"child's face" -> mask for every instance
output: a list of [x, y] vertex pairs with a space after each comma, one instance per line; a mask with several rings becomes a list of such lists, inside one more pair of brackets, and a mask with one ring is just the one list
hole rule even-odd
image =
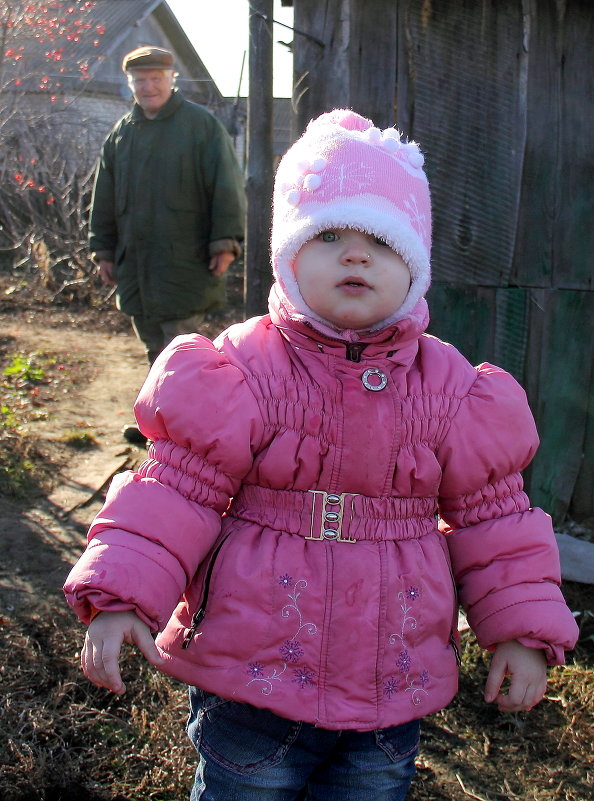
[[301, 294], [307, 305], [318, 315], [340, 329], [366, 330], [393, 314], [402, 304], [407, 296], [411, 281], [409, 269], [402, 258], [381, 240], [371, 235], [351, 229], [332, 229], [323, 232], [303, 245], [296, 256], [294, 271]]

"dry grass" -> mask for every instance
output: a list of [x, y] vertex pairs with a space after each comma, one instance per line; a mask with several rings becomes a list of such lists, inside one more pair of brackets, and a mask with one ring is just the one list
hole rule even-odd
[[129, 688], [124, 699], [116, 698], [86, 682], [78, 668], [76, 654], [83, 633], [56, 597], [53, 620], [2, 618], [3, 635], [0, 650], [2, 685], [2, 729], [0, 737], [0, 797], [5, 801], [104, 801], [108, 799], [158, 799], [165, 801], [182, 798], [191, 781], [193, 753], [190, 745], [185, 743], [182, 728], [186, 713], [186, 693], [182, 686], [147, 668], [141, 660], [128, 650], [124, 657], [124, 672]]
[[[1, 801], [177, 801], [187, 797], [196, 763], [195, 755], [183, 732], [186, 715], [185, 687], [151, 670], [129, 649], [125, 651], [123, 673], [129, 691], [120, 699], [87, 683], [78, 669], [77, 650], [83, 637], [57, 591], [55, 597], [48, 599], [50, 612], [40, 616], [3, 616], [0, 655], [2, 687], [2, 728], [0, 736], [0, 794]], [[529, 801], [591, 801], [594, 775], [594, 721], [591, 713], [594, 707], [594, 651], [586, 641], [577, 650], [570, 666], [552, 670], [547, 700], [528, 715], [501, 715], [480, 700], [488, 662], [467, 634], [460, 694], [450, 707], [427, 720], [418, 776], [410, 801], [440, 801], [473, 798], [495, 801], [506, 799]], [[583, 598], [583, 586], [570, 585], [569, 590]]]

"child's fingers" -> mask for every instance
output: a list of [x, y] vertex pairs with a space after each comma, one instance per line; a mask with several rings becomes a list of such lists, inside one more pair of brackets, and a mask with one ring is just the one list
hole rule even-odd
[[113, 640], [103, 642], [102, 647], [102, 651], [99, 660], [99, 669], [102, 670], [102, 674], [105, 678], [107, 688], [119, 695], [125, 693], [125, 686], [121, 678], [119, 667], [119, 658], [122, 641], [118, 642]]
[[528, 708], [525, 703], [525, 691], [516, 690], [516, 692], [512, 692], [511, 687], [510, 690], [507, 694], [499, 694], [495, 700], [500, 711], [510, 713], [522, 711], [526, 711]]
[[506, 663], [497, 659], [495, 654], [492, 661], [485, 686], [484, 698], [487, 703], [492, 703], [498, 696], [506, 674]]
[[523, 711], [528, 711], [538, 704], [541, 701], [545, 694], [547, 685], [546, 675], [542, 681], [531, 682], [527, 684], [522, 700], [519, 702]]
[[500, 711], [509, 712], [529, 711], [541, 701], [546, 691], [546, 678], [541, 681], [532, 682], [519, 678], [513, 677], [507, 694], [499, 694], [495, 700]]
[[[498, 644], [493, 656], [484, 694], [486, 702], [496, 702], [501, 711], [510, 712], [527, 711], [540, 701], [546, 690], [546, 659], [541, 651], [528, 648], [515, 640]], [[509, 687], [502, 693], [502, 687], [506, 676], [509, 676]]]
[[121, 679], [118, 662], [121, 642], [113, 642], [108, 644], [102, 639], [92, 639], [87, 632], [81, 656], [81, 666], [84, 674], [90, 681], [99, 686], [104, 687], [117, 694], [123, 694], [125, 687]]
[[139, 649], [149, 663], [157, 667], [163, 666], [164, 660], [157, 647], [147, 626], [142, 625], [134, 628], [132, 634], [132, 641]]
[[119, 695], [123, 694], [126, 688], [122, 680], [119, 665], [121, 646], [124, 641], [133, 644], [138, 648], [149, 663], [160, 668], [165, 661], [155, 645], [149, 627], [132, 612], [105, 612], [96, 616], [89, 626], [81, 654], [81, 665], [84, 675], [95, 684], [106, 688]]

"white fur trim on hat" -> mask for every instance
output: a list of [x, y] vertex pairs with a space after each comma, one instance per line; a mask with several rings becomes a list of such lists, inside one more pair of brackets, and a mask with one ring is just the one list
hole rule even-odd
[[271, 243], [273, 270], [280, 289], [297, 313], [319, 320], [302, 298], [293, 271], [294, 260], [302, 245], [324, 230], [335, 228], [352, 228], [384, 239], [405, 261], [411, 272], [411, 287], [403, 304], [388, 318], [374, 325], [374, 331], [409, 315], [430, 284], [431, 211], [428, 182], [422, 168], [424, 159], [416, 143], [404, 143], [396, 129], [379, 130], [369, 121], [352, 111], [336, 110], [313, 120], [302, 137], [290, 148], [281, 161], [275, 180], [273, 219]]

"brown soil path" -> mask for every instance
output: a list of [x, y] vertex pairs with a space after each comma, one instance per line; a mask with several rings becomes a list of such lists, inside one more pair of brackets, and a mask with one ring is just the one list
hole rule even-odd
[[[131, 333], [83, 330], [70, 320], [57, 321], [45, 315], [14, 316], [0, 315], [1, 336], [11, 339], [14, 352], [60, 353], [83, 359], [92, 377], [87, 383], [70, 386], [65, 382], [59, 402], [51, 406], [48, 416], [28, 423], [29, 432], [50, 447], [62, 449], [53, 489], [47, 497], [36, 497], [28, 506], [0, 497], [0, 539], [3, 556], [0, 565], [0, 599], [4, 608], [16, 610], [22, 604], [35, 606], [56, 592], [84, 546], [84, 534], [102, 499], [101, 488], [113, 473], [137, 462], [145, 454], [142, 449], [128, 445], [122, 438], [121, 427], [131, 421], [133, 400], [147, 373], [143, 349]], [[66, 449], [61, 444], [66, 433], [83, 429], [90, 432], [97, 444], [89, 450]]]

